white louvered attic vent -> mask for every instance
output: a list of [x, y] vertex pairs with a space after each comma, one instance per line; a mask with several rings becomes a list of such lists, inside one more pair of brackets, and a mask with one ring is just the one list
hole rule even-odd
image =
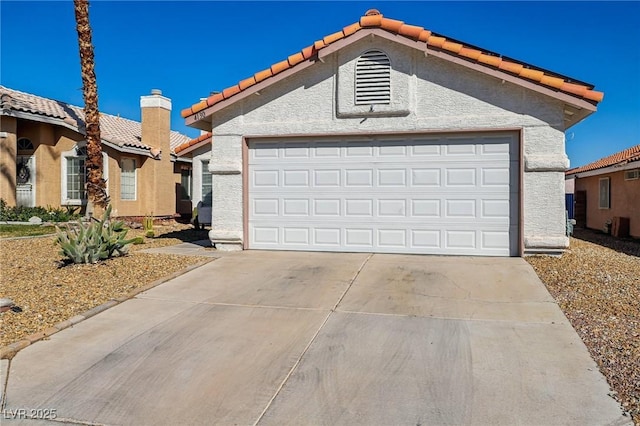
[[389, 104], [391, 99], [390, 76], [390, 61], [388, 57], [384, 52], [377, 50], [370, 50], [361, 55], [356, 62], [355, 105]]

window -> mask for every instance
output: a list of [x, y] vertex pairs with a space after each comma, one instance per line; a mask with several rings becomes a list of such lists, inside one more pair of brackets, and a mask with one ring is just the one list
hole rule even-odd
[[[85, 162], [86, 158], [86, 149], [85, 142], [81, 141], [72, 150], [61, 153], [61, 205], [86, 205], [87, 197], [85, 186], [87, 178], [87, 174]], [[106, 189], [109, 190], [108, 175], [108, 158], [107, 154], [102, 152], [104, 168], [103, 171], [103, 177], [106, 181]]]
[[610, 209], [610, 179], [611, 178], [608, 177], [599, 179], [599, 209]]
[[86, 155], [86, 147], [78, 147], [71, 151], [64, 156], [66, 166], [65, 183], [66, 183], [64, 192], [66, 196], [66, 200], [71, 204], [80, 204], [87, 198], [85, 186], [86, 182], [86, 169], [85, 165]]
[[136, 200], [136, 160], [129, 158], [122, 158], [121, 161], [120, 190], [120, 198], [123, 200]]
[[17, 147], [18, 151], [32, 151], [34, 150], [34, 146], [30, 139], [26, 138], [19, 138], [17, 142]]
[[181, 169], [181, 185], [180, 200], [191, 200], [192, 194], [192, 174], [191, 169]]
[[634, 169], [636, 170], [631, 170], [625, 171], [624, 178], [626, 180], [635, 180], [639, 179], [640, 175], [640, 169]]
[[202, 163], [202, 200], [203, 204], [208, 205], [212, 205], [212, 175], [209, 171], [209, 160], [203, 160]]
[[390, 104], [391, 99], [390, 86], [391, 75], [390, 74], [391, 67], [389, 58], [384, 52], [377, 50], [371, 50], [362, 54], [357, 61], [355, 71], [355, 105]]

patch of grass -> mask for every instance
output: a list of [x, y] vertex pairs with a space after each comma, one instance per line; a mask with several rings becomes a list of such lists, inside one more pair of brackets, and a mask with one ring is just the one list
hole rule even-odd
[[31, 236], [36, 236], [43, 235], [54, 234], [56, 230], [54, 226], [28, 225], [18, 225], [0, 224], [0, 238], [20, 237]]

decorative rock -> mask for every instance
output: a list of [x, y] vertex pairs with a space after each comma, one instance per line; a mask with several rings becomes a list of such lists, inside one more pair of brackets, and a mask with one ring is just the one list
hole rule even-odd
[[31, 224], [38, 224], [38, 225], [42, 224], [42, 219], [40, 217], [34, 216], [27, 221]]

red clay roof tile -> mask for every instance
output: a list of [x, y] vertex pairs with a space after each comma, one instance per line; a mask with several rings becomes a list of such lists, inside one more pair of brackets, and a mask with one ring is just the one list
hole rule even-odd
[[420, 34], [418, 40], [426, 43], [431, 36], [432, 35], [431, 31], [427, 30], [423, 30]]
[[542, 77], [540, 81], [541, 83], [558, 89], [562, 86], [565, 81], [563, 79], [546, 75]]
[[287, 60], [286, 60], [279, 62], [271, 66], [271, 70], [273, 74], [274, 75], [275, 75], [289, 68], [289, 64]]
[[315, 50], [313, 45], [306, 47], [301, 50], [301, 54], [302, 54], [305, 60], [310, 58], [315, 54]]
[[592, 90], [592, 86], [573, 82], [567, 78], [561, 77], [523, 63], [504, 58], [481, 50], [430, 32], [421, 27], [406, 24], [402, 21], [386, 18], [375, 9], [370, 9], [355, 23], [345, 27], [340, 31], [329, 35], [302, 50], [298, 53], [289, 56], [287, 60], [279, 62], [232, 87], [224, 90], [224, 95], [209, 97], [205, 105], [201, 102], [183, 110], [181, 114], [185, 118], [234, 95], [287, 69], [294, 67], [304, 61], [314, 58], [320, 50], [363, 29], [372, 28], [379, 28], [401, 36], [427, 43], [431, 47], [441, 49], [454, 55], [479, 63], [488, 67], [502, 70], [552, 89], [560, 90], [571, 95], [597, 103], [603, 100], [604, 93]]
[[254, 77], [253, 76], [251, 77], [246, 79], [240, 82], [238, 85], [242, 91], [249, 87], [257, 83]]
[[366, 15], [360, 18], [360, 22], [359, 22], [362, 27], [377, 27], [381, 26], [383, 18], [381, 14], [373, 14], [369, 15]]
[[463, 44], [447, 41], [445, 41], [442, 46], [442, 48], [451, 51], [455, 53], [459, 53], [459, 51], [463, 48]]
[[482, 52], [476, 49], [473, 49], [464, 47], [457, 53], [461, 56], [463, 56], [471, 59], [476, 60], [481, 56]]
[[485, 64], [495, 67], [499, 68], [500, 65], [502, 61], [503, 60], [499, 57], [486, 54], [482, 54], [478, 57], [478, 61]]
[[272, 76], [272, 74], [271, 69], [266, 69], [255, 74], [254, 78], [255, 76], [256, 83], [258, 83]]
[[544, 72], [537, 70], [528, 68], [524, 68], [520, 73], [520, 76], [531, 80], [540, 81], [544, 75]]
[[232, 96], [240, 92], [241, 91], [237, 84], [235, 85], [227, 88], [223, 90], [222, 95], [225, 99], [227, 99]]
[[348, 36], [353, 34], [362, 28], [358, 22], [357, 22], [343, 28], [342, 32], [343, 32], [345, 37], [349, 37]]
[[436, 36], [432, 34], [427, 40], [427, 44], [437, 47], [442, 47], [446, 40], [444, 37]]
[[302, 54], [300, 53], [296, 53], [296, 54], [289, 56], [287, 60], [290, 66], [292, 67], [305, 60]]
[[624, 165], [634, 161], [640, 161], [640, 144], [626, 149], [583, 166], [571, 169], [565, 172], [568, 175], [590, 171], [616, 165]]
[[423, 32], [424, 28], [417, 26], [405, 24], [398, 29], [398, 33], [401, 35], [417, 40], [419, 39], [421, 33]]
[[518, 74], [522, 71], [523, 67], [521, 64], [511, 63], [513, 62], [502, 61], [499, 66], [499, 69], [510, 72], [514, 74]]
[[398, 33], [400, 28], [404, 25], [404, 22], [402, 21], [387, 18], [383, 18], [380, 26], [384, 29], [395, 33]]
[[323, 41], [324, 40], [319, 40], [315, 42], [313, 46], [314, 50], [316, 50], [316, 51], [321, 49], [326, 46], [325, 45]]
[[340, 31], [329, 35], [323, 38], [324, 45], [328, 45], [343, 38], [344, 38], [344, 32]]
[[177, 154], [192, 146], [201, 144], [203, 145], [209, 142], [212, 137], [212, 133], [208, 132], [201, 135], [196, 138], [190, 140], [179, 145], [173, 150]]

